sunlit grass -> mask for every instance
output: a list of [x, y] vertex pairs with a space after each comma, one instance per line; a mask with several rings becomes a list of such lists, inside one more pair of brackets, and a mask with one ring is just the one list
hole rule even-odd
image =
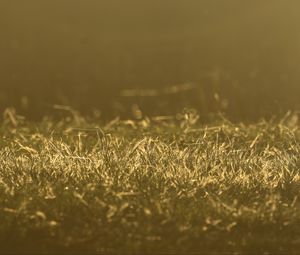
[[171, 118], [157, 118], [134, 121], [123, 121], [117, 120], [105, 125], [75, 117], [57, 122], [46, 120], [39, 123], [28, 123], [11, 114], [0, 128], [2, 136], [0, 151], [0, 252], [37, 252], [62, 253], [66, 252], [107, 253], [226, 253], [231, 252], [255, 254], [264, 252], [297, 253], [300, 246], [300, 204], [298, 199], [300, 184], [300, 135], [298, 125], [287, 120], [268, 122], [262, 121], [253, 125], [233, 124], [225, 120], [207, 126], [196, 124], [197, 116], [194, 112]]

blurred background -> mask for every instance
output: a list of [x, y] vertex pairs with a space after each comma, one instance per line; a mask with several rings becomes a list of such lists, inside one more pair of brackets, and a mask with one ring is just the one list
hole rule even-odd
[[84, 114], [100, 113], [105, 120], [118, 116], [125, 118], [132, 118], [132, 109], [140, 108], [145, 115], [163, 115], [176, 113], [185, 107], [197, 109], [203, 119], [215, 113], [222, 112], [229, 118], [235, 120], [253, 120], [283, 113], [289, 110], [297, 110], [300, 105], [300, 31], [299, 1], [269, 0], [242, 1], [238, 0], [165, 0], [161, 1], [121, 0], [25, 0], [0, 0], [0, 109], [15, 107], [19, 113], [33, 119], [38, 119], [47, 114], [56, 114], [53, 105], [57, 104], [70, 106]]

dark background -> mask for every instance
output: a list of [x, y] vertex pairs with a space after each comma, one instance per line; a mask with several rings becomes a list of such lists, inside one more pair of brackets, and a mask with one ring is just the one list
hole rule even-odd
[[[103, 118], [111, 118], [117, 115], [129, 118], [132, 105], [136, 104], [148, 115], [176, 113], [184, 107], [195, 107], [204, 117], [214, 112], [223, 111], [230, 118], [240, 120], [251, 120], [283, 113], [290, 109], [298, 109], [300, 101], [300, 28], [300, 1], [260, 0], [251, 1], [225, 0], [197, 0], [192, 1], [170, 0], [157, 1], [129, 0], [35, 0], [0, 0], [0, 110], [12, 106], [29, 118], [36, 119], [46, 114], [55, 114], [52, 104], [70, 105], [84, 114], [91, 114], [96, 108], [101, 111]], [[187, 90], [183, 89], [185, 84], [190, 84]]]

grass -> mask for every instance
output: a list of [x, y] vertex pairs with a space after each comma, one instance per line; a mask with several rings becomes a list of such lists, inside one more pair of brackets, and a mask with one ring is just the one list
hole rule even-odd
[[142, 121], [114, 121], [106, 125], [77, 118], [68, 118], [61, 121], [44, 120], [38, 123], [27, 122], [10, 115], [1, 126], [0, 159], [0, 253], [82, 253], [121, 254], [125, 253], [152, 254], [221, 254], [234, 253], [239, 254], [298, 253], [300, 246], [300, 202], [298, 198], [300, 189], [300, 129], [286, 121], [264, 121], [254, 124], [233, 124], [225, 120], [205, 126], [197, 123], [193, 115], [184, 114], [181, 120], [146, 119]]

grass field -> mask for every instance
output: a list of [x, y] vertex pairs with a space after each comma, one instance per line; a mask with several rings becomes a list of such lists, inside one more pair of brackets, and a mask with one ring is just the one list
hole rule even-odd
[[300, 132], [295, 116], [290, 115], [281, 120], [263, 121], [253, 124], [234, 124], [224, 119], [207, 125], [196, 124], [196, 114], [184, 114], [179, 118], [156, 118], [137, 121], [113, 121], [107, 124], [100, 124], [95, 121], [87, 121], [77, 116], [59, 121], [45, 120], [37, 123], [27, 122], [8, 112], [0, 128], [1, 135], [0, 150], [0, 253], [81, 253], [118, 254], [122, 253], [153, 254], [223, 254], [227, 253], [244, 254], [297, 254], [300, 248], [300, 197]]

